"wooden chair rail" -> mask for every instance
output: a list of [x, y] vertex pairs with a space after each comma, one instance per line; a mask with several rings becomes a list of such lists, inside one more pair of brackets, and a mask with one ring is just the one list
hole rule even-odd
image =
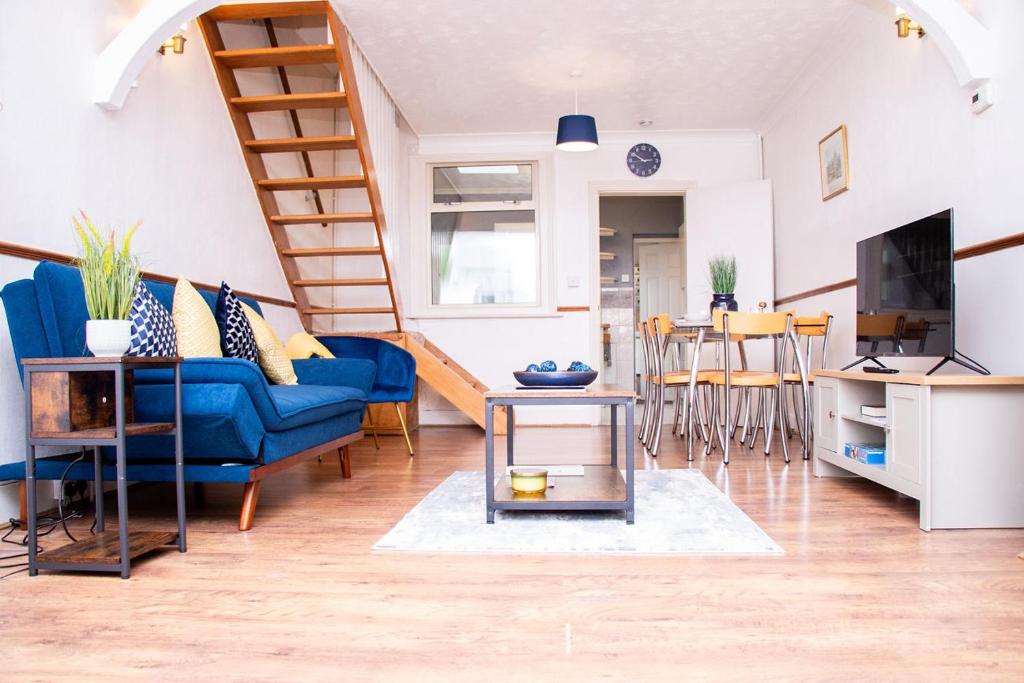
[[[1024, 231], [1000, 238], [971, 245], [955, 250], [954, 255], [955, 261], [971, 258], [1024, 245]], [[856, 278], [852, 278], [828, 284], [791, 295], [778, 298], [774, 301], [775, 307], [801, 300], [855, 286]]]
[[[31, 260], [39, 261], [46, 260], [69, 265], [74, 265], [74, 257], [64, 254], [22, 245], [5, 242], [0, 242], [0, 255], [4, 255]], [[240, 290], [234, 290], [237, 295], [254, 299], [262, 303], [291, 308], [296, 308], [295, 302], [283, 299]], [[148, 271], [143, 271], [143, 278], [174, 285], [178, 278]], [[189, 280], [195, 287], [214, 292], [220, 291], [219, 285], [208, 284]]]

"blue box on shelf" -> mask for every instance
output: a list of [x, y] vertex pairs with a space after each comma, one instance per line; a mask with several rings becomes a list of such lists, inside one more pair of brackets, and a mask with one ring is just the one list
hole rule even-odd
[[844, 456], [865, 464], [874, 465], [885, 465], [885, 445], [856, 443], [846, 443], [844, 446]]

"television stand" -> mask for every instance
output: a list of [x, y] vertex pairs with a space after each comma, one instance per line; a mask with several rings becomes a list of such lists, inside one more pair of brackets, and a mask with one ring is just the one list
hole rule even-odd
[[885, 366], [873, 356], [864, 356], [853, 362], [847, 365], [840, 370], [845, 371], [857, 366], [861, 364], [869, 361], [882, 368], [886, 368], [888, 366]]
[[[1024, 376], [982, 376], [974, 374], [925, 375], [909, 371], [891, 375], [816, 369], [814, 402], [814, 472], [817, 477], [862, 477], [919, 501], [918, 522], [922, 530], [965, 528], [1024, 528], [1024, 462], [1019, 445], [1019, 423], [1024, 411]], [[846, 443], [885, 445], [885, 464], [871, 465], [845, 456]], [[885, 406], [885, 417], [862, 415], [864, 405]]]
[[[944, 357], [941, 361], [925, 374], [931, 375], [948, 362], [952, 362], [974, 372], [984, 375], [991, 375], [990, 371], [979, 363], [962, 353], [954, 349], [953, 355]], [[962, 360], [956, 356], [962, 357]]]

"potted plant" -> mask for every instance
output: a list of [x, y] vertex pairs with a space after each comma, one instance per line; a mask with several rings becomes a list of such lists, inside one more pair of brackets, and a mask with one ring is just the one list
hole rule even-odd
[[735, 291], [737, 275], [735, 256], [716, 255], [709, 260], [709, 271], [713, 297], [710, 307], [711, 311], [718, 308], [730, 311], [738, 311], [738, 305], [735, 299]]
[[131, 323], [128, 319], [140, 274], [139, 259], [130, 253], [130, 245], [132, 237], [139, 224], [138, 222], [129, 228], [120, 244], [116, 243], [114, 230], [104, 239], [85, 213], [80, 211], [81, 222], [77, 217], [71, 218], [81, 246], [81, 255], [75, 262], [80, 271], [82, 277], [87, 308], [90, 318], [86, 323], [86, 345], [96, 357], [120, 357], [130, 348]]

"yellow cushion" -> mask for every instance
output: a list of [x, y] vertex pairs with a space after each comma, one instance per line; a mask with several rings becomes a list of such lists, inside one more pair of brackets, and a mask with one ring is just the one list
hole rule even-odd
[[184, 357], [223, 357], [220, 342], [220, 332], [213, 314], [208, 304], [187, 280], [182, 278], [177, 281], [174, 292], [172, 308], [172, 317], [175, 327], [178, 355]]
[[297, 377], [284, 345], [266, 321], [250, 307], [246, 304], [242, 303], [243, 310], [252, 329], [258, 349], [259, 365], [270, 382], [274, 384], [298, 384]]
[[286, 348], [288, 357], [292, 359], [310, 359], [314, 354], [322, 358], [334, 358], [333, 354], [324, 345], [311, 335], [305, 332], [300, 332], [293, 335], [287, 343]]

